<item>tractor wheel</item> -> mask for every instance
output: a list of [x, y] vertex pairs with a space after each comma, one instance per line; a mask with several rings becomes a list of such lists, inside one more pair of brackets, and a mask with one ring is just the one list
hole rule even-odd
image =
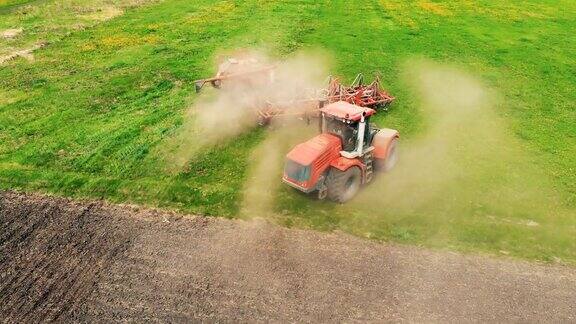
[[376, 164], [377, 164], [377, 169], [380, 171], [387, 172], [391, 170], [395, 165], [398, 159], [397, 144], [397, 140], [395, 139], [390, 143], [390, 147], [388, 149], [387, 158], [383, 161], [378, 160]]
[[329, 173], [327, 181], [328, 191], [328, 198], [337, 202], [343, 203], [355, 196], [359, 189], [361, 184], [361, 170], [357, 167], [351, 167], [344, 172], [334, 168]]

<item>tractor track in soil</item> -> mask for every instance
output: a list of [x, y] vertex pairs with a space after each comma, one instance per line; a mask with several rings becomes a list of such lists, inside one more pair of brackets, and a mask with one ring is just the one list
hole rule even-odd
[[240, 321], [254, 320], [269, 321], [406, 320], [413, 321], [467, 320], [480, 321], [498, 320], [529, 321], [576, 320], [576, 268], [546, 265], [518, 261], [434, 251], [413, 247], [377, 243], [338, 233], [325, 233], [281, 228], [263, 221], [242, 221], [181, 215], [176, 213], [123, 205], [113, 205], [97, 201], [81, 201], [12, 192], [0, 192], [0, 322], [79, 321], [138, 321], [187, 322], [191, 320]]

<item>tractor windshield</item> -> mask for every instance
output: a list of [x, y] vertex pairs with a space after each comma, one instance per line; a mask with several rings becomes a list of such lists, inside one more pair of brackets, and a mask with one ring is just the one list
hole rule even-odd
[[347, 123], [338, 119], [329, 117], [325, 117], [324, 121], [325, 123], [325, 132], [335, 135], [341, 138], [344, 151], [353, 151], [355, 148], [357, 133], [357, 123]]
[[300, 164], [289, 159], [287, 159], [286, 162], [284, 171], [286, 176], [292, 180], [296, 181], [301, 182], [308, 180], [310, 176], [310, 166], [304, 166]]

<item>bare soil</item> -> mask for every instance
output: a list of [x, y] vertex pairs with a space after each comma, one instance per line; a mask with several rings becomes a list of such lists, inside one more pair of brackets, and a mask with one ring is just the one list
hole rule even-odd
[[21, 57], [25, 58], [29, 60], [33, 60], [33, 53], [37, 50], [46, 46], [46, 43], [38, 43], [29, 48], [20, 50], [16, 50], [5, 56], [0, 56], [0, 65], [17, 58]]
[[12, 39], [16, 37], [22, 33], [24, 29], [20, 28], [15, 28], [17, 29], [8, 29], [1, 32], [0, 31], [0, 36], [5, 39]]
[[576, 269], [478, 256], [472, 256], [373, 242], [338, 233], [321, 233], [281, 228], [263, 221], [242, 221], [190, 216], [132, 206], [112, 205], [101, 202], [78, 202], [65, 199], [9, 192], [0, 192], [0, 322], [36, 322], [49, 320], [90, 322], [131, 321], [189, 322], [193, 320], [216, 321], [294, 321], [321, 322], [346, 320], [471, 321], [576, 321]]

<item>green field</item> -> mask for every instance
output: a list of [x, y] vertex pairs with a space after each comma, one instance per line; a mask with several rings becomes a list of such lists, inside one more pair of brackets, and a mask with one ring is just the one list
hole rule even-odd
[[[576, 264], [576, 9], [575, 1], [368, 1], [210, 1], [206, 0], [122, 1], [103, 0], [43, 1], [0, 0], [0, 31], [21, 28], [22, 32], [12, 39], [0, 39], [0, 57], [41, 42], [48, 44], [28, 58], [17, 58], [0, 65], [0, 188], [43, 192], [76, 197], [103, 198], [115, 202], [128, 202], [230, 218], [252, 216], [266, 217], [287, 226], [344, 231], [360, 236], [438, 248], [509, 255], [523, 258]], [[192, 81], [214, 73], [213, 58], [219, 52], [242, 47], [265, 48], [277, 59], [288, 58], [301, 51], [320, 51], [331, 58], [331, 71], [350, 81], [358, 72], [383, 74], [383, 84], [397, 99], [390, 112], [378, 114], [377, 124], [398, 129], [402, 135], [402, 155], [397, 169], [384, 176], [347, 206], [317, 201], [279, 185], [280, 175], [277, 169], [258, 191], [266, 191], [266, 208], [252, 208], [246, 204], [247, 187], [259, 173], [259, 157], [266, 154], [266, 143], [274, 143], [274, 132], [256, 127], [217, 144], [203, 147], [187, 157], [185, 168], [173, 171], [163, 148], [182, 136], [186, 113], [197, 99]], [[199, 140], [190, 135], [186, 140], [191, 147]], [[279, 157], [266, 160], [281, 164]]]

